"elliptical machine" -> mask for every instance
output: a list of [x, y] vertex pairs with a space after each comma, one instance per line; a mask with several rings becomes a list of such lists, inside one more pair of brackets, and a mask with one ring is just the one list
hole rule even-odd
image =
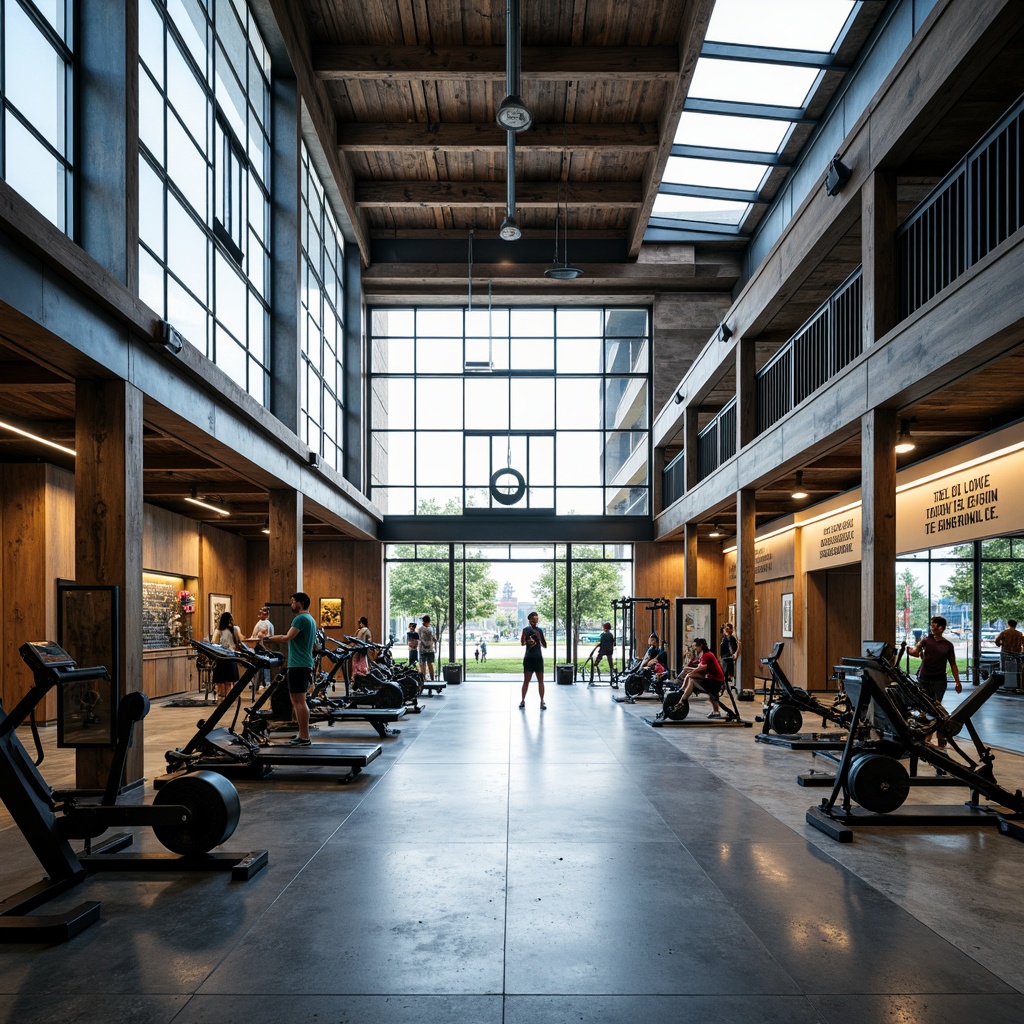
[[[0, 704], [0, 796], [49, 877], [0, 902], [0, 942], [65, 942], [99, 919], [100, 903], [93, 901], [81, 903], [65, 914], [37, 916], [30, 912], [83, 881], [89, 873], [104, 870], [231, 870], [234, 879], [246, 881], [269, 862], [266, 850], [247, 854], [209, 853], [234, 833], [241, 811], [235, 786], [222, 777], [206, 771], [176, 780], [157, 795], [152, 805], [118, 805], [118, 793], [135, 725], [149, 712], [149, 699], [140, 692], [127, 693], [117, 704], [115, 718], [113, 684], [107, 686], [110, 715], [102, 716], [101, 680], [110, 682], [106, 667], [78, 668], [70, 655], [53, 641], [22, 644], [20, 654], [33, 673], [35, 684], [8, 715]], [[44, 754], [35, 726], [34, 711], [53, 687], [60, 687], [58, 703], [63, 724], [65, 703], [80, 709], [82, 702], [63, 690], [89, 693], [87, 717], [73, 712], [77, 729], [91, 731], [87, 739], [89, 746], [113, 745], [114, 753], [103, 791], [51, 790], [38, 770]], [[118, 833], [95, 848], [91, 842], [111, 827], [147, 825], [166, 848], [179, 856], [118, 853], [134, 842], [132, 833]], [[15, 731], [30, 715], [37, 756], [33, 763]], [[73, 851], [68, 839], [85, 839], [85, 853]]]

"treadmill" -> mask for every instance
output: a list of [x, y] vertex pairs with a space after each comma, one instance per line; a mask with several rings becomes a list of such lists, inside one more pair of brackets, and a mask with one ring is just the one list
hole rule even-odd
[[[275, 672], [284, 660], [282, 655], [268, 650], [257, 644], [255, 648], [245, 647], [232, 651], [206, 641], [192, 640], [192, 645], [199, 653], [214, 661], [236, 661], [245, 668], [226, 696], [220, 700], [210, 717], [199, 722], [197, 731], [185, 746], [165, 752], [168, 773], [153, 780], [155, 789], [184, 773], [203, 770], [215, 771], [228, 777], [263, 779], [271, 777], [276, 767], [348, 769], [337, 781], [347, 784], [383, 752], [379, 744], [332, 743], [315, 741], [309, 746], [291, 746], [286, 743], [262, 742], [246, 730], [236, 731], [241, 696], [257, 673], [265, 669]], [[230, 726], [220, 724], [236, 701], [239, 707]]]

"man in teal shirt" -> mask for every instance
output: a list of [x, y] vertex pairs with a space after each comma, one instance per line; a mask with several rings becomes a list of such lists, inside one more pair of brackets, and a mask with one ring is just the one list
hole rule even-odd
[[287, 642], [287, 682], [295, 719], [298, 725], [298, 735], [288, 742], [291, 746], [311, 746], [309, 734], [309, 709], [305, 698], [313, 676], [313, 649], [316, 631], [316, 622], [308, 612], [310, 598], [306, 593], [298, 592], [290, 596], [291, 609], [295, 616], [287, 634], [267, 636], [266, 641]]

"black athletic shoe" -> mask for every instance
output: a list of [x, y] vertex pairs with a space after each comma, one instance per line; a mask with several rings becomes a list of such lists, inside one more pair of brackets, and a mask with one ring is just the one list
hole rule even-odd
[[297, 736], [287, 741], [287, 745], [298, 747], [307, 747], [311, 746], [311, 740], [307, 738], [301, 738]]

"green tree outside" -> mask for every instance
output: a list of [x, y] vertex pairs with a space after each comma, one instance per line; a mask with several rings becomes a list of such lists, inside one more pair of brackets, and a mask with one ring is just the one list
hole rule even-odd
[[[1009, 538], [1000, 538], [984, 542], [981, 572], [981, 606], [983, 623], [990, 624], [1009, 619], [1024, 619], [1024, 560], [992, 561], [990, 559], [1011, 559], [1011, 542]], [[962, 559], [943, 588], [943, 594], [962, 604], [970, 604], [973, 600], [974, 574], [973, 567], [973, 544], [957, 546], [953, 552]]]
[[909, 586], [909, 604], [910, 610], [909, 627], [927, 628], [929, 618], [929, 603], [928, 594], [911, 569], [907, 569], [897, 576], [896, 598], [897, 618], [897, 635], [902, 635], [904, 628], [904, 609], [907, 604], [907, 589]]
[[[578, 659], [578, 634], [586, 623], [609, 619], [613, 600], [621, 596], [623, 587], [621, 566], [616, 562], [594, 561], [576, 561], [580, 559], [599, 557], [602, 551], [600, 546], [573, 545], [572, 606], [569, 611], [573, 650], [571, 656], [572, 662]], [[564, 625], [564, 595], [566, 591], [566, 564], [559, 560], [555, 565], [547, 564], [532, 585], [537, 609], [543, 618], [554, 623], [556, 628]], [[555, 604], [555, 593], [559, 597], [557, 610]]]

